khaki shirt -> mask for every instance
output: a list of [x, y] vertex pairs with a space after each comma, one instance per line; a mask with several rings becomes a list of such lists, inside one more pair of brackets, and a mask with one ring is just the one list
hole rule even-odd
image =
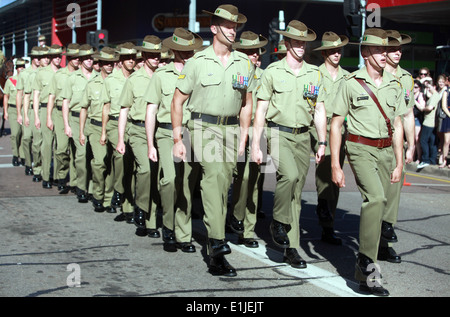
[[[261, 86], [257, 94], [257, 99], [268, 100], [269, 104], [266, 116], [266, 120], [285, 126], [293, 128], [298, 128], [306, 126], [310, 126], [313, 119], [314, 107], [316, 103], [324, 101], [323, 85], [322, 83], [323, 79], [318, 67], [304, 62], [297, 76], [295, 75], [286, 62], [286, 58], [269, 65], [264, 72], [261, 79]], [[316, 97], [305, 97], [304, 92], [305, 88], [310, 89], [315, 91]]]
[[[190, 112], [197, 112], [210, 115], [219, 116], [237, 116], [240, 112], [243, 100], [246, 92], [252, 92], [254, 89], [254, 76], [255, 68], [246, 55], [237, 51], [232, 51], [225, 68], [216, 55], [212, 45], [201, 51], [195, 54], [186, 64], [182, 72], [177, 81], [177, 87], [182, 93], [190, 95], [190, 100], [187, 107]], [[233, 88], [233, 83], [238, 81], [243, 84], [240, 88]]]
[[54, 95], [55, 97], [55, 105], [60, 106], [62, 106], [63, 99], [61, 95], [63, 88], [63, 87], [71, 73], [67, 67], [63, 67], [65, 68], [60, 68], [54, 75], [52, 79], [49, 84], [49, 94]]
[[[176, 85], [180, 72], [175, 67], [174, 63], [172, 62], [169, 64], [156, 70], [152, 77], [149, 88], [144, 95], [144, 102], [158, 105], [157, 121], [161, 123], [171, 123], [171, 104]], [[183, 116], [183, 124], [187, 123], [189, 113], [186, 109], [186, 105], [188, 102], [187, 100], [183, 108], [184, 111]]]
[[18, 79], [16, 87], [17, 90], [25, 90], [25, 87], [29, 77], [31, 73], [37, 70], [38, 69], [34, 70], [33, 69], [31, 66], [21, 71], [18, 77]]
[[255, 85], [254, 83], [255, 88], [252, 92], [252, 100], [253, 104], [252, 117], [252, 121], [253, 121], [257, 106], [257, 92], [259, 89], [261, 85], [261, 79], [263, 72], [262, 68], [256, 67], [254, 77]]
[[148, 74], [144, 66], [129, 76], [124, 85], [119, 100], [119, 106], [124, 107], [130, 108], [128, 117], [134, 120], [145, 121], [147, 105], [143, 97], [150, 84], [151, 78]]
[[80, 103], [81, 108], [85, 108], [88, 109], [88, 118], [96, 120], [101, 122], [102, 118], [103, 106], [101, 93], [102, 93], [104, 81], [103, 77], [101, 76], [96, 76], [93, 80], [88, 82]]
[[109, 115], [116, 117], [118, 117], [120, 113], [121, 105], [120, 106], [119, 101], [122, 91], [122, 90], [127, 78], [123, 74], [122, 70], [113, 70], [112, 74], [105, 78], [104, 81], [103, 90], [101, 95], [102, 99], [102, 104], [110, 103], [110, 110]]
[[383, 72], [383, 77], [381, 85], [377, 87], [369, 76], [365, 67], [362, 68], [345, 77], [340, 86], [339, 91], [336, 97], [336, 106], [334, 109], [334, 113], [341, 116], [347, 116], [348, 132], [352, 134], [363, 136], [369, 138], [387, 138], [389, 135], [387, 126], [384, 118], [376, 104], [365, 90], [354, 78], [360, 78], [364, 80], [369, 88], [373, 91], [390, 122], [393, 130], [395, 117], [403, 115], [406, 111], [406, 106], [402, 87], [398, 79], [394, 76], [386, 71]]
[[19, 76], [15, 75], [6, 80], [4, 87], [4, 93], [5, 95], [9, 95], [8, 104], [14, 105], [15, 107], [16, 103], [16, 99], [17, 91], [16, 85], [17, 86], [18, 77]]
[[33, 91], [36, 90], [40, 92], [39, 98], [39, 102], [42, 103], [48, 103], [48, 99], [50, 91], [49, 92], [49, 87], [52, 80], [55, 74], [55, 73], [50, 65], [42, 68], [39, 68], [37, 72], [34, 80], [32, 84], [32, 87]]
[[333, 79], [325, 65], [323, 64], [319, 66], [320, 73], [321, 71], [323, 78], [322, 82], [324, 90], [324, 103], [326, 111], [327, 118], [332, 118], [333, 112], [335, 105], [335, 99], [338, 92], [339, 86], [344, 77], [345, 76], [350, 74], [348, 71], [339, 66], [338, 67], [338, 71], [337, 75], [335, 79]]
[[[39, 67], [35, 69], [34, 70], [30, 68], [30, 73], [26, 76], [25, 80], [27, 80], [23, 82], [23, 88], [24, 94], [31, 94], [33, 91], [32, 86], [32, 82], [33, 84], [36, 75], [40, 67]], [[34, 103], [33, 102], [33, 97], [31, 97], [30, 100], [30, 104]], [[22, 85], [22, 83], [19, 84]], [[19, 87], [22, 88], [22, 86]]]
[[84, 91], [88, 82], [95, 80], [97, 76], [100, 76], [98, 72], [92, 71], [90, 78], [86, 78], [81, 69], [79, 69], [70, 74], [66, 82], [63, 87], [61, 94], [63, 99], [69, 99], [70, 103], [69, 110], [71, 111], [80, 112], [81, 108], [81, 104], [80, 103], [84, 93]]

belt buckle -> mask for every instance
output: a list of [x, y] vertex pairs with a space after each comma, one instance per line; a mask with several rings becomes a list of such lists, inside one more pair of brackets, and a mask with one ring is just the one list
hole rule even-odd
[[299, 128], [293, 128], [292, 132], [295, 136], [296, 135], [299, 133]]
[[377, 148], [381, 149], [384, 148], [384, 139], [378, 139], [377, 144]]

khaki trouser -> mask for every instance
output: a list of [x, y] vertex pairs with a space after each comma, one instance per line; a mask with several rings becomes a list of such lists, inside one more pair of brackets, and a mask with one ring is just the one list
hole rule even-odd
[[233, 171], [237, 161], [238, 139], [237, 134], [239, 131], [238, 125], [219, 125], [207, 123], [203, 123], [199, 120], [190, 120], [188, 123], [188, 128], [191, 134], [191, 141], [194, 155], [192, 165], [194, 176], [196, 168], [199, 168], [202, 175], [200, 187], [204, 211], [204, 216], [203, 220], [207, 230], [208, 238], [221, 240], [225, 238], [225, 229], [227, 210], [228, 190], [231, 184]]
[[54, 127], [55, 138], [56, 144], [54, 152], [54, 177], [59, 180], [65, 180], [69, 172], [70, 174], [70, 186], [76, 186], [76, 170], [74, 164], [74, 160], [71, 160], [71, 155], [68, 153], [71, 152], [71, 148], [69, 145], [69, 137], [65, 134], [64, 129], [64, 123], [62, 115], [61, 106], [55, 106], [52, 112], [52, 116]]
[[[347, 141], [345, 146], [348, 160], [355, 176], [357, 185], [362, 197], [362, 202], [360, 219], [359, 240], [359, 252], [369, 257], [372, 261], [376, 262], [377, 258], [381, 231], [381, 224], [386, 207], [388, 192], [393, 188], [390, 182], [390, 175], [392, 170], [394, 153], [392, 147], [381, 149], [370, 146]], [[354, 277], [365, 280], [366, 277], [358, 276]]]
[[[69, 123], [71, 128], [73, 144], [75, 148], [74, 155], [74, 163], [76, 171], [77, 178], [76, 185], [80, 190], [87, 191], [88, 189], [88, 184], [89, 180], [87, 158], [87, 142], [85, 145], [81, 145], [79, 141], [80, 130], [79, 119], [79, 112], [77, 117], [74, 113], [70, 111], [69, 118]], [[86, 128], [88, 128], [89, 123], [86, 123]]]
[[108, 146], [100, 144], [101, 133], [102, 131], [101, 122], [91, 122], [88, 130], [85, 134], [89, 140], [92, 151], [93, 157], [90, 162], [92, 173], [92, 192], [93, 196], [97, 201], [102, 202], [104, 207], [110, 206], [114, 190], [113, 185], [113, 175], [111, 172], [111, 164], [110, 155], [108, 155]]
[[25, 155], [23, 150], [22, 139], [22, 130], [21, 126], [17, 121], [17, 109], [15, 105], [10, 105], [9, 103], [8, 108], [8, 119], [11, 131], [10, 140], [12, 152], [13, 156], [19, 157], [25, 159]]
[[111, 148], [111, 153], [110, 158], [112, 167], [111, 172], [112, 175], [113, 189], [122, 194], [124, 194], [124, 201], [122, 205], [122, 211], [125, 213], [130, 213], [134, 211], [134, 158], [128, 143], [129, 135], [128, 137], [129, 123], [126, 127], [124, 136], [125, 140], [124, 141], [127, 148], [124, 155], [122, 155], [116, 151], [118, 140], [118, 120], [109, 119], [106, 128], [108, 143]]
[[294, 134], [270, 128], [268, 130], [268, 142], [269, 152], [277, 169], [276, 175], [277, 181], [274, 196], [273, 219], [282, 223], [291, 225], [291, 229], [288, 233], [291, 248], [298, 248], [300, 245], [300, 224], [301, 198], [302, 192], [308, 172], [310, 163], [310, 138], [309, 133]]
[[34, 114], [32, 109], [28, 109], [28, 117], [30, 122], [28, 126], [25, 125], [25, 121], [22, 125], [22, 133], [23, 131], [22, 139], [25, 162], [25, 166], [32, 167], [33, 161], [33, 159], [39, 159], [39, 157], [34, 158], [33, 155], [33, 130], [35, 118], [34, 120]]
[[158, 173], [158, 188], [161, 201], [161, 204], [163, 211], [162, 221], [164, 226], [171, 230], [174, 230], [175, 222], [175, 203], [178, 189], [177, 186], [175, 163], [173, 159], [173, 144], [172, 131], [173, 130], [159, 127], [157, 130], [155, 135], [158, 152], [158, 157], [159, 166]]
[[259, 190], [258, 186], [261, 175], [259, 166], [255, 163], [251, 162], [251, 154], [248, 146], [246, 146], [245, 161], [237, 163], [234, 173], [234, 178], [232, 190], [232, 209], [234, 217], [244, 223], [244, 231], [243, 238], [254, 238], [254, 234], [257, 218], [257, 211], [259, 194]]
[[146, 228], [152, 229], [156, 229], [156, 209], [157, 205], [156, 202], [157, 186], [156, 182], [157, 170], [157, 165], [151, 164], [148, 155], [148, 146], [145, 128], [145, 126], [139, 126], [135, 124], [130, 124], [129, 130], [129, 143], [135, 159], [136, 172], [135, 177], [136, 178], [135, 185], [135, 205], [146, 212]]
[[39, 111], [39, 117], [41, 124], [40, 130], [42, 137], [41, 150], [42, 170], [41, 175], [44, 181], [48, 181], [53, 177], [53, 173], [51, 173], [51, 167], [52, 163], [53, 151], [54, 131], [50, 130], [47, 126], [47, 107], [45, 103], [45, 105], [41, 104]]
[[[327, 133], [326, 140], [328, 145], [325, 149], [325, 156], [323, 160], [320, 164], [316, 164], [315, 177], [315, 182], [318, 200], [326, 200], [329, 209], [331, 213], [332, 219], [327, 220], [319, 219], [319, 224], [323, 227], [333, 228], [334, 226], [335, 213], [337, 206], [340, 192], [339, 187], [335, 185], [332, 181], [331, 159], [329, 135], [330, 135], [330, 126], [328, 123], [327, 128]], [[309, 131], [311, 139], [311, 147], [314, 153], [317, 153], [318, 147], [319, 147], [318, 142], [317, 132], [314, 126]], [[345, 153], [344, 149], [345, 141], [345, 129], [343, 126], [342, 133], [342, 139], [340, 157], [340, 165], [343, 166], [345, 158]]]

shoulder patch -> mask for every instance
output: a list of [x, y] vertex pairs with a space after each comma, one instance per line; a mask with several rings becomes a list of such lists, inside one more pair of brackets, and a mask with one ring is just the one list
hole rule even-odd
[[184, 74], [182, 74], [178, 76], [178, 79], [183, 79], [187, 76]]

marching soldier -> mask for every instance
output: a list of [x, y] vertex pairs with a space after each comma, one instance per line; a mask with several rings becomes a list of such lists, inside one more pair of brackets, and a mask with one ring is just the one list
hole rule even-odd
[[114, 62], [118, 61], [118, 57], [115, 53], [115, 49], [108, 47], [104, 47], [94, 58], [98, 59], [100, 67], [100, 76], [96, 76], [93, 80], [87, 83], [84, 94], [81, 101], [80, 120], [80, 128], [79, 141], [81, 145], [87, 146], [88, 141], [92, 151], [93, 156], [90, 162], [92, 173], [92, 202], [94, 207], [94, 211], [99, 212], [106, 210], [109, 212], [115, 212], [115, 209], [110, 207], [113, 191], [111, 178], [113, 174], [106, 172], [111, 166], [107, 162], [107, 147], [101, 144], [100, 141], [102, 134], [102, 122], [103, 106], [101, 94], [103, 89], [104, 79], [111, 74], [114, 68]]
[[62, 51], [62, 47], [56, 44], [53, 44], [46, 53], [50, 61], [49, 65], [39, 69], [32, 85], [33, 91], [33, 106], [35, 117], [35, 127], [41, 131], [42, 139], [41, 148], [42, 172], [41, 170], [42, 182], [42, 187], [48, 189], [52, 188], [53, 175], [51, 173], [51, 167], [53, 150], [54, 132], [47, 127], [47, 108], [49, 97], [49, 91], [50, 83], [54, 75], [60, 68]]
[[122, 155], [126, 153], [125, 135], [126, 133], [127, 119], [130, 124], [128, 130], [128, 141], [135, 159], [136, 172], [135, 195], [135, 211], [134, 220], [139, 232], [145, 230], [150, 237], [160, 237], [159, 233], [156, 227], [156, 211], [155, 194], [156, 190], [151, 190], [152, 183], [151, 178], [156, 178], [154, 167], [150, 163], [148, 156], [148, 148], [145, 129], [146, 103], [143, 98], [144, 94], [148, 88], [151, 78], [158, 67], [162, 46], [160, 38], [152, 35], [149, 35], [144, 38], [142, 46], [140, 48], [145, 62], [144, 66], [129, 76], [123, 87], [119, 102], [121, 106], [118, 125], [118, 143], [116, 149]]
[[285, 249], [284, 260], [294, 268], [306, 268], [306, 263], [298, 254], [297, 249], [300, 245], [300, 230], [299, 225], [301, 205], [301, 195], [309, 167], [310, 141], [308, 130], [313, 120], [317, 131], [319, 148], [316, 154], [316, 163], [320, 163], [323, 159], [326, 145], [326, 116], [324, 104], [324, 97], [321, 73], [318, 68], [305, 62], [304, 57], [307, 42], [315, 40], [316, 34], [300, 21], [292, 20], [285, 31], [275, 31], [284, 36], [288, 55], [280, 61], [274, 62], [266, 68], [261, 79], [261, 86], [257, 91], [258, 104], [255, 116], [252, 147], [252, 156], [254, 161], [260, 165], [263, 156], [260, 146], [260, 140], [265, 121], [267, 118], [269, 151], [277, 168], [277, 182], [275, 191], [273, 213], [273, 220], [270, 226], [272, 237], [276, 245]]
[[49, 66], [49, 59], [47, 54], [48, 48], [44, 46], [39, 48], [39, 67], [36, 71], [31, 73], [24, 88], [24, 117], [25, 125], [30, 125], [32, 136], [32, 143], [33, 171], [33, 182], [40, 182], [42, 179], [41, 173], [42, 171], [42, 155], [41, 151], [42, 139], [42, 135], [41, 130], [37, 128], [35, 124], [36, 114], [34, 110], [33, 86], [34, 80], [37, 74], [39, 69]]
[[[65, 53], [67, 66], [59, 69], [54, 75], [49, 85], [49, 95], [47, 109], [47, 127], [54, 132], [55, 138], [54, 161], [54, 177], [58, 183], [58, 190], [60, 194], [67, 194], [72, 187], [76, 188], [76, 171], [73, 159], [68, 152], [73, 150], [69, 145], [69, 138], [64, 131], [64, 123], [62, 113], [62, 109], [63, 99], [61, 95], [64, 84], [71, 73], [78, 70], [80, 62], [78, 56], [80, 44], [72, 43], [67, 46]], [[67, 186], [67, 177], [69, 174], [69, 186]]]
[[[39, 62], [40, 48], [36, 46], [32, 48], [32, 49], [29, 55], [31, 58], [31, 66], [23, 70], [19, 75], [16, 87], [17, 91], [16, 97], [17, 121], [22, 127], [22, 143], [25, 162], [25, 175], [29, 176], [33, 175], [33, 169], [32, 167], [33, 159], [37, 160], [38, 158], [32, 156], [32, 144], [33, 136], [34, 116], [29, 116], [31, 111], [29, 106], [30, 102], [30, 94], [25, 94], [25, 88], [28, 83], [29, 77], [36, 72], [40, 65]], [[30, 127], [30, 117], [32, 120]], [[26, 108], [27, 113], [24, 113]]]
[[10, 140], [13, 157], [12, 162], [13, 166], [20, 166], [20, 160], [25, 160], [25, 156], [23, 152], [22, 137], [22, 132], [21, 125], [17, 121], [17, 110], [16, 106], [17, 94], [17, 81], [20, 74], [25, 68], [27, 61], [20, 58], [16, 60], [15, 66], [17, 74], [7, 79], [4, 86], [3, 105], [4, 119], [9, 121], [11, 131]]
[[[185, 161], [187, 153], [182, 138], [183, 106], [186, 100], [190, 97], [188, 109], [191, 115], [187, 124], [190, 133], [194, 157], [190, 163], [193, 176], [201, 169], [202, 177], [200, 184], [204, 213], [204, 220], [208, 236], [208, 252], [210, 259], [209, 272], [215, 275], [236, 276], [236, 271], [224, 257], [232, 251], [225, 241], [225, 232], [228, 192], [238, 153], [243, 156], [251, 118], [254, 67], [246, 55], [231, 49], [236, 36], [236, 25], [247, 22], [247, 18], [233, 5], [220, 5], [214, 12], [202, 11], [212, 16], [210, 29], [214, 36], [212, 45], [197, 53], [185, 66], [178, 80], [171, 107], [171, 114], [174, 136], [174, 156]], [[237, 131], [239, 121], [241, 134], [238, 142]]]
[[[195, 252], [195, 246], [191, 243], [192, 235], [192, 227], [190, 215], [180, 211], [175, 214], [176, 199], [187, 199], [183, 195], [183, 189], [179, 187], [182, 176], [180, 172], [184, 167], [174, 165], [183, 163], [174, 163], [172, 151], [173, 146], [172, 129], [170, 107], [177, 80], [187, 61], [194, 55], [194, 51], [202, 46], [203, 42], [201, 37], [182, 28], [176, 28], [172, 36], [163, 40], [163, 46], [170, 50], [174, 55], [174, 61], [164, 67], [157, 70], [154, 74], [144, 98], [147, 103], [146, 127], [149, 157], [153, 162], [159, 162], [158, 181], [163, 213], [162, 220], [163, 224], [162, 231], [162, 236], [168, 251], [177, 243], [183, 252]], [[185, 111], [183, 126], [187, 120], [187, 111]]]
[[404, 154], [404, 167], [400, 181], [392, 185], [388, 192], [387, 199], [386, 211], [383, 217], [380, 245], [378, 256], [378, 260], [386, 260], [393, 263], [401, 263], [401, 258], [392, 247], [392, 244], [398, 240], [393, 227], [397, 220], [400, 201], [400, 195], [404, 180], [406, 169], [405, 164], [411, 163], [413, 159], [415, 150], [415, 121], [413, 109], [415, 104], [414, 97], [414, 80], [409, 72], [399, 66], [402, 54], [402, 46], [411, 42], [411, 37], [405, 34], [401, 34], [397, 31], [393, 30], [386, 30], [388, 36], [395, 38], [400, 42], [399, 46], [388, 47], [387, 51], [386, 66], [385, 71], [389, 72], [398, 78], [403, 88], [405, 101], [408, 109], [406, 113], [402, 116], [403, 122], [404, 133], [407, 143], [407, 148]]
[[[254, 162], [250, 162], [251, 156], [247, 142], [245, 157], [245, 161], [237, 163], [234, 177], [233, 186], [231, 207], [232, 213], [230, 216], [229, 225], [232, 231], [239, 234], [239, 242], [250, 248], [255, 248], [259, 246], [258, 242], [254, 239], [259, 193], [259, 184], [261, 176], [260, 167]], [[256, 87], [259, 87], [263, 70], [256, 66], [259, 60], [261, 55], [265, 53], [264, 46], [269, 42], [266, 38], [251, 31], [246, 31], [242, 33], [239, 41], [233, 45], [235, 49], [247, 55], [255, 67], [255, 71], [254, 78]], [[257, 102], [255, 89], [252, 95], [252, 121]]]
[[[133, 212], [134, 200], [132, 186], [133, 159], [130, 151], [126, 151], [123, 155], [115, 150], [118, 143], [118, 121], [121, 107], [119, 103], [119, 99], [124, 85], [128, 77], [134, 72], [134, 68], [136, 64], [136, 57], [137, 51], [133, 43], [129, 42], [120, 45], [117, 53], [119, 57], [118, 65], [110, 76], [106, 77], [104, 81], [102, 95], [103, 112], [102, 115], [102, 135], [99, 143], [108, 147], [108, 156], [107, 160], [111, 162], [112, 167], [110, 171], [112, 184], [113, 190], [113, 196], [111, 200], [111, 207], [115, 209], [122, 208], [123, 214], [127, 223], [133, 223]], [[128, 135], [126, 130], [124, 143], [128, 145]]]
[[[346, 36], [337, 34], [333, 32], [325, 32], [322, 37], [322, 45], [312, 51], [320, 51], [324, 59], [324, 63], [318, 67], [323, 77], [323, 85], [325, 96], [324, 102], [327, 116], [327, 144], [329, 141], [329, 130], [335, 102], [334, 102], [339, 86], [345, 75], [350, 73], [340, 67], [341, 52], [343, 47], [348, 44], [349, 40]], [[320, 164], [316, 164], [315, 179], [318, 201], [316, 211], [322, 231], [322, 241], [335, 245], [339, 245], [343, 242], [334, 233], [334, 226], [335, 212], [337, 207], [339, 195], [339, 188], [331, 181], [331, 157], [329, 147], [326, 147], [324, 160]], [[314, 128], [310, 128], [311, 146], [315, 154], [318, 149], [318, 139]], [[340, 163], [342, 167], [345, 159], [343, 143], [341, 149]]]
[[78, 56], [80, 60], [80, 66], [78, 70], [70, 74], [65, 84], [61, 93], [63, 100], [62, 112], [63, 116], [65, 134], [72, 139], [72, 144], [74, 163], [76, 170], [76, 194], [79, 203], [88, 203], [88, 194], [87, 194], [89, 178], [87, 170], [87, 155], [86, 146], [81, 145], [79, 141], [79, 137], [81, 102], [87, 83], [94, 80], [96, 76], [100, 76], [98, 72], [93, 71], [93, 59], [94, 49], [88, 44], [80, 45]]
[[[345, 187], [345, 176], [340, 164], [340, 153], [342, 138], [341, 130], [345, 117], [347, 117], [347, 138], [345, 146], [348, 160], [354, 173], [357, 185], [363, 198], [360, 220], [359, 252], [357, 258], [355, 269], [355, 277], [359, 282], [360, 290], [369, 292], [375, 295], [386, 296], [390, 293], [379, 283], [381, 274], [374, 266], [377, 258], [381, 232], [382, 221], [386, 206], [387, 193], [392, 188], [391, 183], [399, 182], [403, 168], [402, 150], [403, 138], [403, 129], [401, 119], [406, 110], [402, 88], [398, 79], [384, 69], [386, 65], [386, 53], [387, 47], [400, 45], [399, 41], [389, 38], [384, 30], [376, 28], [369, 28], [364, 33], [361, 44], [361, 53], [365, 61], [365, 67], [347, 76], [340, 86], [336, 100], [330, 133], [332, 176], [333, 182], [340, 187]], [[396, 167], [392, 167], [395, 155]]]

